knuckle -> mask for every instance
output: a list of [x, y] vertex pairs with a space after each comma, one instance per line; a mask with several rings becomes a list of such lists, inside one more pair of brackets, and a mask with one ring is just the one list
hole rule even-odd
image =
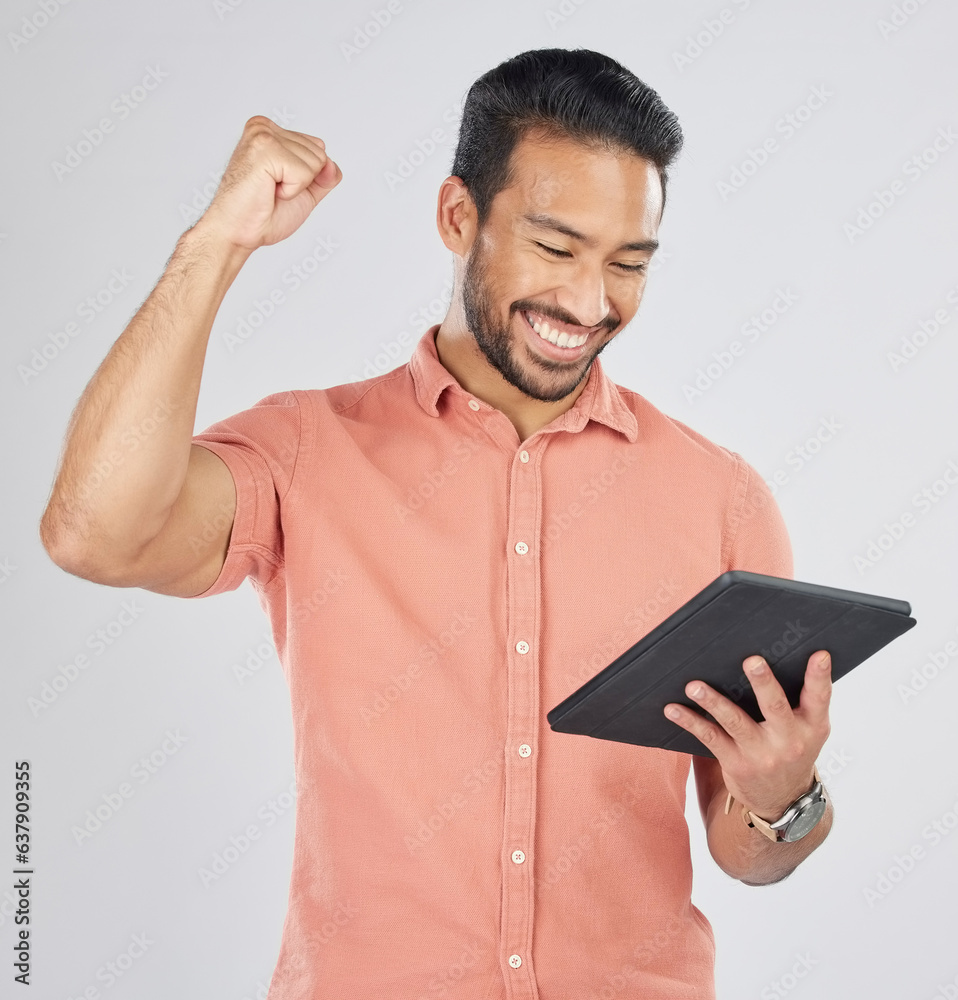
[[704, 725], [696, 734], [703, 743], [710, 746], [716, 743], [717, 737], [717, 732], [714, 726], [710, 725]]
[[783, 756], [788, 763], [793, 763], [801, 760], [805, 753], [806, 749], [803, 741], [796, 739], [788, 743], [784, 750]]
[[787, 699], [782, 694], [771, 699], [769, 703], [769, 708], [772, 713], [777, 714], [782, 714], [791, 711], [791, 706]]

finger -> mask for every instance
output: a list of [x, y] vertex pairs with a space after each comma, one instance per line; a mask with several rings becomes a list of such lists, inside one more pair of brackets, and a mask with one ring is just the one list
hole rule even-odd
[[310, 165], [315, 167], [317, 173], [329, 158], [324, 144], [320, 145], [313, 142], [306, 141], [306, 139], [301, 140], [294, 134], [288, 137], [283, 137], [283, 145]]
[[781, 726], [794, 722], [794, 712], [780, 683], [764, 658], [759, 655], [753, 655], [743, 660], [743, 668], [755, 695], [758, 706], [765, 720], [775, 726]]
[[[308, 188], [315, 197], [324, 186], [315, 184], [318, 176], [322, 175], [326, 181], [336, 176], [338, 169], [334, 163], [323, 175], [324, 168], [332, 161], [325, 157], [321, 159], [301, 147], [294, 151], [284, 148], [280, 162], [281, 180], [278, 181], [277, 196], [284, 200], [292, 200]], [[326, 183], [326, 190], [330, 185]]]
[[666, 717], [699, 739], [708, 750], [721, 762], [722, 758], [730, 754], [734, 749], [733, 741], [722, 728], [686, 706], [674, 703], [667, 704], [664, 710]]
[[283, 129], [284, 133], [289, 136], [294, 137], [308, 144], [315, 144], [325, 149], [325, 142], [321, 137], [294, 130], [287, 130]]
[[800, 697], [800, 708], [810, 723], [827, 724], [832, 689], [831, 662], [830, 654], [825, 650], [817, 650], [808, 660], [804, 682]]
[[730, 738], [737, 744], [748, 744], [761, 736], [759, 725], [741, 708], [706, 684], [700, 681], [693, 681], [686, 685], [686, 694], [712, 716]]

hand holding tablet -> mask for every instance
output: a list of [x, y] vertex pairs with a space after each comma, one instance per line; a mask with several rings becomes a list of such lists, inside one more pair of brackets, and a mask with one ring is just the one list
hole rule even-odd
[[695, 735], [665, 717], [665, 705], [673, 703], [697, 710], [685, 687], [688, 682], [698, 679], [739, 706], [756, 722], [765, 721], [752, 686], [743, 669], [743, 662], [756, 654], [765, 660], [794, 710], [798, 706], [810, 656], [821, 649], [831, 654], [831, 680], [837, 680], [915, 624], [908, 602], [776, 577], [736, 570], [724, 573], [547, 714], [552, 730], [712, 757], [716, 756]]

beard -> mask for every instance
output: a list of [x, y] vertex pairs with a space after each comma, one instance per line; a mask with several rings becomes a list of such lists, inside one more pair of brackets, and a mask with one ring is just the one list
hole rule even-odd
[[[612, 339], [605, 339], [605, 330], [598, 331], [593, 335], [599, 344], [574, 362], [566, 363], [537, 356], [523, 343], [516, 343], [511, 327], [512, 318], [518, 313], [520, 322], [527, 323], [520, 310], [529, 310], [558, 319], [550, 307], [542, 308], [531, 300], [518, 300], [511, 305], [509, 322], [503, 325], [497, 313], [488, 281], [488, 259], [480, 236], [465, 265], [462, 298], [466, 323], [486, 361], [510, 384], [531, 398], [545, 402], [556, 402], [566, 397], [589, 375], [593, 361]], [[618, 324], [607, 318], [602, 324], [605, 329], [614, 330]]]

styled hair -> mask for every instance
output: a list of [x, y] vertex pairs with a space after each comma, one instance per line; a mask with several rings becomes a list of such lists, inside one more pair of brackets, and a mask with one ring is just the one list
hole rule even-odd
[[637, 154], [656, 165], [661, 183], [664, 209], [668, 168], [682, 149], [683, 137], [677, 116], [666, 106], [657, 93], [612, 57], [587, 49], [544, 48], [522, 52], [486, 72], [473, 83], [466, 96], [451, 173], [463, 180], [477, 209], [479, 229], [484, 225], [496, 194], [513, 183], [512, 151], [529, 130], [549, 139], [571, 139], [589, 147]]

